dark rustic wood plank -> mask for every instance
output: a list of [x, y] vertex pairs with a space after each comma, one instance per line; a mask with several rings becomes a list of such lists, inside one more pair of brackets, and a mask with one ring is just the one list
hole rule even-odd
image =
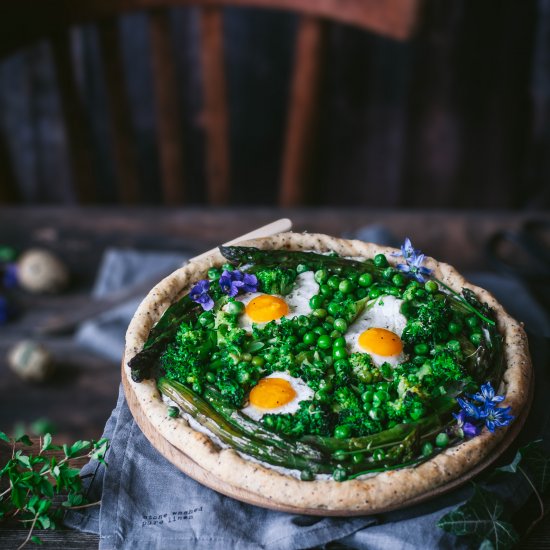
[[229, 120], [226, 84], [224, 70], [223, 23], [222, 11], [218, 8], [204, 8], [201, 12], [200, 18], [201, 32], [201, 52], [204, 99], [202, 118], [205, 130], [206, 150], [206, 173], [209, 202], [214, 205], [227, 204], [230, 194], [230, 185], [229, 134], [228, 130]]
[[90, 147], [90, 137], [88, 121], [82, 99], [77, 87], [71, 51], [71, 44], [69, 31], [62, 30], [53, 34], [50, 40], [59, 90], [61, 109], [66, 132], [69, 157], [76, 196], [81, 203], [91, 203], [97, 201], [97, 190]]
[[170, 22], [167, 10], [151, 10], [149, 15], [152, 56], [153, 80], [155, 96], [156, 121], [163, 195], [164, 203], [173, 205], [183, 203], [185, 197], [183, 153], [183, 144], [181, 132], [181, 110], [179, 104], [177, 92], [177, 82], [174, 64], [172, 46], [170, 38]]
[[[81, 0], [77, 3], [70, 0], [50, 0], [37, 3], [33, 0], [9, 0], [3, 2], [3, 14], [0, 20], [0, 56], [6, 55], [18, 48], [43, 36], [45, 32], [52, 31], [71, 24], [88, 22], [97, 18], [113, 16], [125, 11], [140, 9], [157, 8], [173, 5], [196, 5], [210, 7], [237, 6], [287, 10], [333, 20], [367, 29], [399, 39], [408, 38], [413, 31], [419, 16], [420, 0], [348, 0], [344, 2], [340, 0], [153, 0]], [[32, 18], [26, 17], [29, 12], [34, 13]]]
[[283, 157], [280, 196], [279, 201], [282, 207], [298, 206], [303, 203], [306, 197], [309, 171], [317, 127], [317, 115], [327, 31], [326, 23], [316, 18], [301, 17], [296, 40], [295, 62], [290, 93], [290, 103], [287, 119], [287, 126]]
[[129, 103], [125, 90], [124, 71], [119, 35], [118, 20], [110, 18], [102, 21], [97, 25], [100, 42], [100, 50], [105, 79], [108, 101], [109, 117], [116, 176], [118, 181], [119, 197], [123, 203], [137, 203], [140, 197], [139, 182], [133, 133], [132, 121]]
[[0, 132], [0, 204], [14, 203], [19, 201], [19, 193], [11, 159], [9, 151], [2, 132]]

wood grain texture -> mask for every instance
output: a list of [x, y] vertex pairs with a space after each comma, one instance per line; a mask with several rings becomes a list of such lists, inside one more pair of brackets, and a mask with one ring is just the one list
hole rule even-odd
[[304, 202], [308, 191], [309, 177], [317, 127], [317, 119], [327, 32], [326, 23], [319, 19], [306, 16], [301, 18], [297, 33], [294, 65], [287, 119], [287, 126], [282, 165], [282, 172], [279, 203], [284, 207], [298, 206]]
[[50, 41], [55, 67], [60, 97], [61, 106], [67, 138], [67, 144], [70, 154], [71, 169], [76, 195], [80, 203], [91, 203], [97, 200], [97, 191], [90, 146], [90, 137], [88, 121], [82, 100], [77, 87], [71, 52], [71, 43], [69, 30], [60, 30], [53, 34]]
[[229, 200], [230, 190], [229, 130], [229, 119], [227, 99], [227, 90], [225, 78], [223, 36], [223, 19], [221, 9], [208, 7], [200, 11], [202, 73], [204, 93], [203, 111], [201, 117], [204, 126], [206, 147], [206, 176], [209, 202], [214, 205], [226, 204]]
[[140, 197], [139, 182], [133, 133], [132, 119], [125, 87], [124, 72], [119, 34], [118, 23], [117, 19], [106, 19], [98, 23], [98, 30], [100, 42], [100, 49], [108, 100], [109, 118], [114, 162], [120, 202], [131, 204], [138, 202]]
[[[83, 0], [76, 2], [69, 0], [5, 0], [3, 4], [3, 14], [0, 20], [0, 56], [6, 55], [21, 46], [42, 37], [48, 32], [76, 23], [85, 23], [95, 19], [117, 15], [122, 12], [178, 5], [194, 5], [211, 7], [239, 6], [286, 10], [334, 20], [370, 30], [399, 39], [405, 39], [411, 35], [417, 22], [421, 0], [343, 0], [117, 0]], [[32, 12], [34, 17], [28, 19], [27, 14]]]
[[166, 10], [150, 10], [149, 18], [152, 58], [153, 82], [155, 99], [156, 123], [163, 195], [164, 203], [175, 205], [183, 203], [185, 196], [183, 154], [183, 144], [180, 125], [181, 115], [177, 92], [177, 82], [174, 65], [169, 18]]

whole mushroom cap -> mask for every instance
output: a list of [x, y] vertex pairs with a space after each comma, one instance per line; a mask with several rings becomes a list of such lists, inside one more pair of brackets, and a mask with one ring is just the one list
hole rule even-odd
[[69, 275], [66, 267], [56, 256], [47, 250], [39, 249], [30, 249], [21, 255], [17, 263], [17, 275], [18, 281], [21, 287], [30, 292], [37, 293], [56, 293], [61, 291], [67, 286], [69, 279]]

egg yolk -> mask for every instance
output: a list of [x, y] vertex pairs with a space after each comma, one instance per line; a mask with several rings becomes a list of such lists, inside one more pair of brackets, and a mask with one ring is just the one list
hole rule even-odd
[[393, 332], [382, 328], [370, 328], [360, 334], [358, 341], [359, 346], [366, 351], [382, 356], [394, 356], [400, 354], [403, 349], [403, 344], [399, 336]]
[[245, 310], [247, 315], [253, 322], [260, 323], [265, 323], [283, 317], [289, 313], [289, 308], [287, 303], [282, 298], [275, 296], [263, 294], [255, 298], [248, 303]]
[[250, 391], [249, 400], [251, 404], [257, 407], [265, 409], [273, 409], [284, 405], [292, 401], [297, 395], [290, 382], [284, 379], [274, 377], [272, 378], [265, 378], [259, 381], [257, 385]]

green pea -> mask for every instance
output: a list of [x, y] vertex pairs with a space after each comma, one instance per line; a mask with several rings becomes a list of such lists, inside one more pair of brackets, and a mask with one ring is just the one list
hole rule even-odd
[[376, 449], [373, 453], [373, 457], [374, 461], [380, 461], [384, 460], [386, 456], [384, 450], [382, 449]]
[[362, 287], [369, 287], [373, 282], [373, 276], [369, 273], [363, 273], [359, 278], [358, 280], [358, 284]]
[[314, 309], [312, 313], [313, 315], [314, 316], [319, 319], [325, 319], [323, 318], [327, 317], [327, 310], [322, 308], [317, 308], [319, 309]]
[[382, 291], [378, 288], [374, 287], [376, 288], [371, 288], [369, 292], [369, 297], [370, 299], [374, 299], [380, 297], [382, 293]]
[[252, 359], [251, 363], [256, 367], [261, 368], [265, 363], [265, 361], [263, 357], [259, 356], [254, 356]]
[[228, 263], [226, 263], [222, 265], [222, 269], [226, 271], [234, 271], [234, 269], [235, 269], [233, 265]]
[[373, 396], [373, 405], [376, 407], [380, 407], [384, 402], [388, 400], [388, 396], [389, 397], [387, 393], [383, 391], [376, 391]]
[[343, 461], [347, 459], [347, 454], [345, 450], [341, 449], [337, 450], [332, 454], [332, 456], [333, 458], [338, 461]]
[[418, 298], [422, 299], [423, 298], [426, 296], [426, 292], [424, 289], [418, 288], [414, 293], [415, 297]]
[[299, 264], [296, 266], [296, 270], [298, 274], [303, 273], [307, 271], [309, 271], [309, 267], [307, 265], [303, 264]]
[[345, 359], [348, 357], [348, 353], [345, 347], [336, 347], [338, 348], [333, 348], [333, 355], [334, 359]]
[[303, 342], [308, 345], [312, 345], [316, 342], [317, 336], [314, 332], [306, 332], [304, 336], [303, 337]]
[[346, 480], [347, 478], [347, 471], [344, 469], [346, 468], [338, 467], [333, 471], [333, 479], [338, 482], [342, 482]]
[[309, 301], [310, 308], [314, 310], [320, 308], [322, 305], [324, 300], [323, 296], [319, 295], [314, 295]]
[[179, 411], [178, 407], [173, 406], [169, 406], [167, 410], [168, 417], [175, 418], [179, 417], [180, 411]]
[[341, 358], [341, 359], [336, 360], [334, 364], [336, 370], [347, 371], [350, 367], [349, 361], [345, 358]]
[[220, 278], [221, 274], [220, 270], [216, 268], [210, 268], [208, 271], [208, 278], [211, 280], [216, 280]]
[[294, 335], [292, 335], [287, 337], [287, 342], [292, 345], [293, 345], [298, 343], [298, 338]]
[[322, 349], [329, 349], [332, 345], [332, 341], [329, 335], [320, 335], [317, 341], [317, 346]]
[[344, 293], [345, 294], [350, 294], [353, 290], [353, 285], [350, 280], [345, 279], [341, 281], [340, 282], [338, 288], [340, 292]]
[[327, 305], [327, 308], [328, 312], [332, 315], [336, 315], [340, 312], [342, 308], [341, 307], [337, 302], [331, 302]]
[[356, 452], [351, 455], [351, 459], [354, 464], [360, 464], [364, 461], [365, 457], [365, 455], [364, 454], [360, 452]]
[[425, 413], [425, 410], [423, 406], [419, 404], [419, 405], [411, 409], [410, 414], [411, 419], [413, 420], [417, 420], [423, 417]]
[[361, 381], [367, 384], [370, 384], [373, 380], [373, 374], [369, 371], [363, 371], [359, 377]]
[[340, 336], [334, 340], [333, 345], [334, 348], [341, 348], [346, 346], [346, 341], [344, 337]]
[[327, 333], [326, 329], [322, 326], [317, 326], [313, 328], [313, 333], [317, 334], [319, 336]]
[[361, 398], [364, 402], [369, 403], [370, 403], [373, 401], [374, 393], [372, 390], [366, 390], [361, 396]]
[[206, 374], [206, 380], [210, 383], [214, 383], [216, 379], [216, 375], [214, 372], [208, 371]]
[[425, 284], [425, 289], [429, 292], [433, 294], [439, 290], [439, 287], [437, 282], [432, 280], [428, 280]]
[[339, 331], [343, 333], [345, 333], [348, 328], [347, 322], [344, 319], [340, 318], [336, 318], [334, 322], [334, 328]]
[[323, 284], [327, 281], [329, 276], [327, 271], [323, 269], [322, 269], [315, 271], [314, 277], [315, 281], [319, 284]]
[[334, 358], [329, 355], [328, 355], [323, 358], [324, 363], [328, 366], [330, 366], [332, 365], [334, 360], [332, 359]]
[[425, 355], [427, 354], [429, 350], [429, 346], [425, 343], [421, 343], [414, 346], [414, 351], [416, 355]]
[[389, 267], [387, 267], [382, 273], [383, 278], [387, 280], [391, 279], [393, 275], [395, 272], [393, 268]]
[[335, 427], [334, 433], [334, 437], [340, 439], [345, 439], [351, 436], [351, 429], [349, 425], [339, 425]]
[[447, 342], [447, 348], [451, 351], [456, 352], [460, 352], [461, 350], [461, 346], [459, 341], [457, 340], [451, 340]]
[[302, 470], [300, 473], [300, 480], [303, 481], [311, 481], [315, 479], [315, 477], [314, 473], [310, 470], [305, 469], [307, 470]]
[[251, 378], [250, 373], [246, 371], [239, 371], [237, 374], [237, 379], [239, 383], [244, 384], [250, 382]]
[[334, 318], [333, 316], [329, 315], [325, 318], [325, 322], [330, 323], [331, 325], [333, 324], [335, 319]]
[[332, 290], [330, 286], [327, 285], [329, 284], [324, 284], [320, 286], [319, 291], [323, 296], [326, 296], [332, 294]]
[[342, 337], [342, 333], [340, 331], [336, 330], [332, 330], [329, 334], [331, 339], [334, 341], [341, 337]]
[[360, 288], [362, 287], [356, 289], [355, 294], [358, 300], [360, 300], [367, 296], [368, 291], [364, 288]]
[[339, 287], [340, 281], [339, 277], [338, 277], [335, 275], [334, 275], [330, 277], [327, 282], [328, 286], [333, 289], [337, 289]]
[[451, 322], [450, 324], [449, 322], [448, 329], [449, 333], [456, 335], [460, 333], [462, 329], [461, 325], [460, 324], [455, 322]]
[[406, 280], [402, 273], [398, 273], [393, 275], [392, 279], [391, 279], [393, 284], [397, 287], [402, 287], [406, 284]]
[[227, 307], [227, 312], [234, 315], [238, 315], [242, 313], [245, 309], [245, 305], [242, 302], [238, 301], [232, 301], [234, 302], [229, 302], [226, 307]]
[[376, 420], [381, 420], [381, 410], [377, 408], [372, 408], [368, 411], [368, 415], [369, 415], [371, 419]]
[[422, 455], [425, 457], [430, 456], [433, 452], [433, 448], [434, 450], [433, 444], [429, 442], [426, 442], [422, 447]]
[[482, 334], [478, 332], [474, 332], [476, 333], [472, 333], [469, 338], [472, 343], [473, 344], [477, 346], [481, 344], [482, 338]]
[[377, 267], [384, 268], [389, 266], [388, 261], [385, 255], [383, 254], [378, 254], [374, 257], [373, 262], [374, 260], [374, 265]]
[[479, 324], [479, 320], [477, 316], [472, 315], [466, 319], [467, 324], [470, 328], [474, 328], [478, 326]]
[[441, 447], [445, 447], [448, 445], [449, 441], [449, 437], [446, 433], [442, 432], [437, 435], [435, 442], [436, 446]]

